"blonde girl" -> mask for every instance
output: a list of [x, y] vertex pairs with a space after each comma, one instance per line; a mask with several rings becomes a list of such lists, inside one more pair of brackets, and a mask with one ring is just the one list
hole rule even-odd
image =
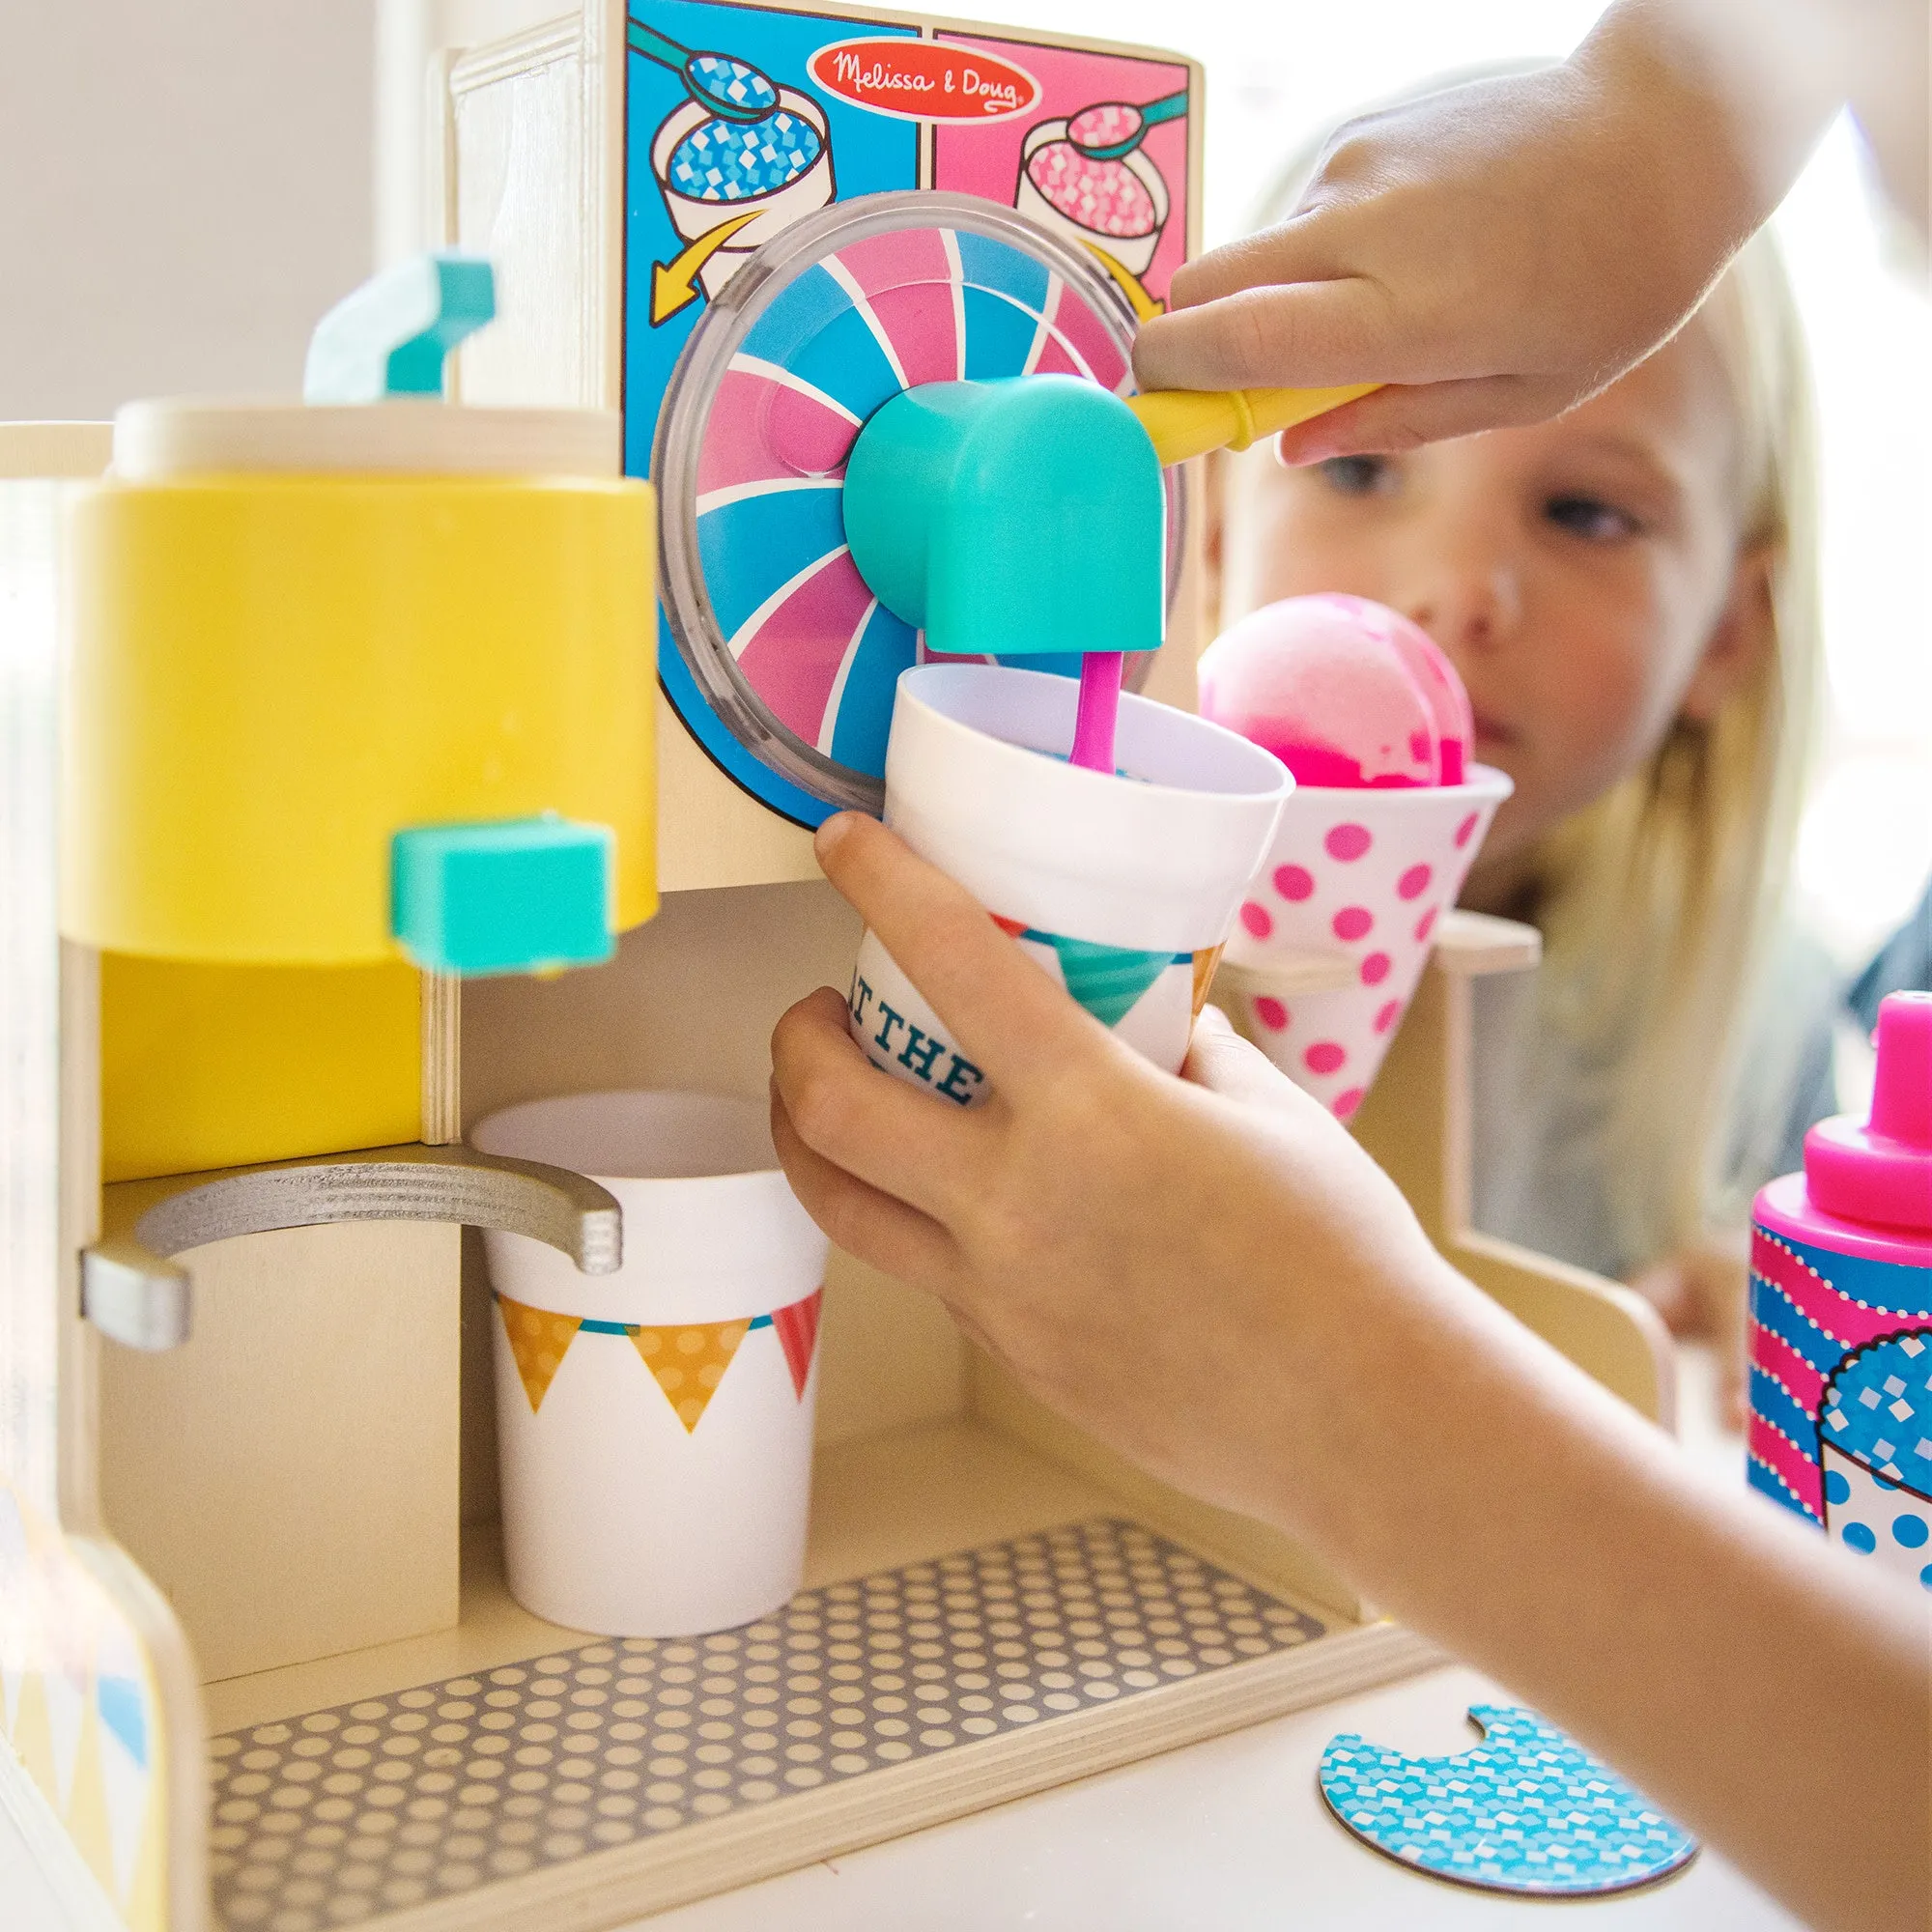
[[[1822, 955], [1792, 944], [1777, 923], [1819, 652], [1811, 418], [1800, 328], [1773, 242], [1763, 234], [1747, 245], [1679, 335], [1627, 376], [1563, 417], [1386, 456], [1352, 456], [1290, 470], [1266, 447], [1225, 461], [1208, 517], [1210, 580], [1223, 624], [1272, 599], [1316, 590], [1350, 591], [1401, 608], [1433, 634], [1470, 685], [1479, 756], [1517, 781], [1464, 895], [1464, 903], [1532, 921], [1545, 932], [1546, 965], [1532, 980], [1489, 982], [1478, 1010], [1477, 1219], [1491, 1231], [1650, 1288], [1685, 1326], [1711, 1325], [1741, 1303], [1743, 1249], [1731, 1247], [1752, 1186], [1794, 1162], [1802, 1127], [1831, 1108], [1829, 1014], [1833, 991]], [[1314, 155], [1283, 178], [1262, 225], [1293, 209]]]

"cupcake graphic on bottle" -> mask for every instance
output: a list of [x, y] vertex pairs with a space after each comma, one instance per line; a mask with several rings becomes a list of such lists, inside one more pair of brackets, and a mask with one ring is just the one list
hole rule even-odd
[[1883, 1567], [1932, 1591], [1932, 1327], [1883, 1337], [1849, 1354], [1827, 1382], [1819, 1424], [1827, 1535], [1849, 1549], [1874, 1559]]

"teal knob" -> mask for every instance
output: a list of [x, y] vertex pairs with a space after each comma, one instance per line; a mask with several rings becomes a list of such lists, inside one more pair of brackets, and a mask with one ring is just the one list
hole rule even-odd
[[1123, 401], [1096, 384], [1062, 375], [915, 385], [888, 402], [867, 422], [848, 458], [843, 498], [846, 540], [861, 576], [889, 611], [921, 631], [934, 652], [967, 656], [1153, 651], [1162, 641], [1165, 506], [1160, 465], [1146, 432]]
[[496, 316], [494, 270], [487, 257], [448, 249], [400, 263], [364, 283], [327, 312], [312, 333], [304, 373], [303, 396], [309, 404], [360, 404], [406, 396], [442, 396], [445, 357], [459, 343]]
[[391, 852], [392, 931], [410, 959], [423, 970], [467, 977], [549, 971], [604, 962], [615, 954], [612, 916], [615, 838], [611, 827], [545, 814], [524, 819], [408, 828], [393, 835]]

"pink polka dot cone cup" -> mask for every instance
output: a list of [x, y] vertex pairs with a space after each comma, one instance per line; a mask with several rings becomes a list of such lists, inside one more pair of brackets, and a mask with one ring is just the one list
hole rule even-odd
[[[1506, 775], [1478, 765], [1462, 785], [1376, 790], [1297, 786], [1287, 800], [1269, 863], [1249, 887], [1214, 994], [1236, 1023], [1285, 1072], [1345, 1119], [1353, 1114], [1373, 1082], [1427, 962], [1436, 922], [1453, 905], [1496, 809], [1513, 788]], [[1323, 989], [1307, 991], [1309, 955], [1329, 954], [1335, 968]]]
[[1513, 787], [1503, 773], [1465, 763], [1472, 728], [1468, 699], [1454, 669], [1424, 632], [1393, 611], [1354, 597], [1323, 595], [1284, 600], [1255, 611], [1217, 639], [1200, 664], [1201, 713], [1273, 752], [1295, 777], [1268, 861], [1250, 885], [1216, 989], [1236, 1024], [1290, 1076], [1346, 1120], [1360, 1106], [1419, 980], [1440, 914], [1453, 905], [1496, 809]]

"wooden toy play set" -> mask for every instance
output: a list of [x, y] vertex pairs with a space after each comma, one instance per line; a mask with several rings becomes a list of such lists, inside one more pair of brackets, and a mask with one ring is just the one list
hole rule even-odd
[[[838, 807], [881, 808], [899, 675], [931, 661], [1064, 672], [1109, 731], [1122, 684], [1190, 705], [1197, 637], [1184, 459], [1333, 405], [1347, 394], [1135, 398], [1129, 347], [1197, 241], [1202, 74], [1181, 57], [899, 15], [650, 0], [554, 16], [554, 0], [451, 0], [426, 59], [427, 259], [377, 279], [319, 329], [303, 405], [152, 403], [99, 425], [0, 430], [0, 1797], [78, 1924], [146, 1931], [606, 1925], [1412, 1670], [1432, 1654], [1286, 1538], [1167, 1491], [1024, 1395], [933, 1309], [835, 1252], [823, 1293], [774, 1288], [770, 1314], [669, 1328], [491, 1299], [478, 1228], [550, 1244], [592, 1289], [625, 1255], [618, 1201], [584, 1170], [466, 1146], [464, 1128], [517, 1101], [625, 1088], [762, 1097], [771, 1023], [814, 983], [848, 983], [861, 933], [811, 864], [809, 828]], [[497, 1523], [492, 1342], [498, 1399], [548, 1408], [574, 1375], [634, 1373], [637, 1397], [695, 1455], [756, 1374], [817, 1415], [803, 1588], [748, 1625], [692, 1634], [601, 1634], [541, 1621], [507, 1591]], [[1443, 909], [1413, 1007], [1356, 1124], [1458, 1265], [1644, 1413], [1668, 1416], [1668, 1356], [1628, 1293], [1469, 1231], [1469, 979], [1534, 964], [1534, 934]], [[862, 433], [868, 445], [926, 478], [865, 495]], [[1273, 960], [1275, 990], [1334, 983], [1332, 959]], [[1186, 953], [1184, 1004], [1206, 994], [1213, 945]], [[1153, 938], [1148, 983], [1195, 940]], [[978, 462], [1012, 425], [1027, 464]], [[652, 1350], [690, 1348], [690, 1384]]]

